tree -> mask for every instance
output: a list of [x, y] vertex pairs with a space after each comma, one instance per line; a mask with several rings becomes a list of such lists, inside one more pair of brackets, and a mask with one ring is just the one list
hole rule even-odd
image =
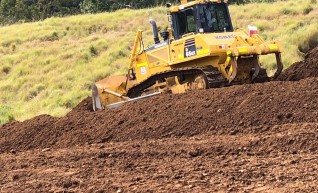
[[23, 20], [21, 19], [26, 19], [26, 12], [27, 10], [23, 0], [16, 0], [15, 7], [14, 6], [15, 10], [15, 17], [16, 21]]
[[80, 9], [82, 13], [93, 13], [97, 12], [97, 7], [96, 3], [91, 0], [83, 0], [80, 4]]
[[[139, 8], [144, 8], [165, 5], [166, 2], [174, 3], [175, 4], [179, 4], [181, 0], [0, 0], [0, 24], [13, 23], [21, 20], [30, 21], [42, 20], [52, 16], [62, 16], [80, 13], [92, 13], [110, 11], [114, 11], [122, 8], [129, 7], [138, 9]], [[276, 0], [231, 0], [230, 3], [241, 4], [253, 2], [271, 2]]]
[[0, 14], [5, 17], [8, 17], [9, 18], [13, 16], [14, 12], [15, 1], [9, 0], [1, 0], [0, 5]]

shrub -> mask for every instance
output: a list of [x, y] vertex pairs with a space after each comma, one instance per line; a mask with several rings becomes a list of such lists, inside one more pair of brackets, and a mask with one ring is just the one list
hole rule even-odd
[[89, 49], [92, 56], [97, 56], [98, 54], [97, 48], [95, 46], [91, 45]]
[[305, 15], [310, 13], [313, 9], [313, 7], [309, 5], [305, 7], [303, 11], [303, 15], [304, 13]]
[[11, 71], [11, 67], [9, 66], [3, 66], [2, 68], [2, 72], [6, 74], [7, 74]]
[[8, 122], [15, 120], [15, 118], [12, 112], [12, 111], [11, 107], [6, 106], [2, 105], [0, 105], [0, 125], [1, 125]]
[[59, 40], [59, 37], [57, 32], [53, 32], [52, 34], [45, 36], [39, 39], [42, 41], [54, 41]]

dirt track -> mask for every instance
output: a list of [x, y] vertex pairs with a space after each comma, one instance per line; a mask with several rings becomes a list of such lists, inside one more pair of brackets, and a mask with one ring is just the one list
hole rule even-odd
[[[192, 192], [318, 192], [317, 184], [318, 178], [318, 69], [318, 47], [307, 54], [304, 62], [299, 63], [302, 67], [295, 65], [283, 73], [279, 81], [262, 84], [235, 86], [176, 95], [165, 94], [148, 100], [131, 103], [114, 110], [107, 110], [95, 113], [90, 111], [90, 98], [86, 99], [65, 117], [59, 118], [43, 115], [24, 122], [13, 122], [0, 127], [0, 192], [153, 192], [169, 192], [173, 191]], [[298, 80], [300, 81], [286, 82], [282, 80]]]

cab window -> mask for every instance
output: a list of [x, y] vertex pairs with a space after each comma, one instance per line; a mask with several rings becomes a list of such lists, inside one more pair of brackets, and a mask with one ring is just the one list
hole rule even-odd
[[192, 8], [183, 11], [177, 14], [177, 22], [179, 34], [177, 35], [181, 36], [188, 33], [196, 32], [196, 26], [195, 19], [193, 11], [193, 9]]
[[202, 29], [203, 27], [204, 32], [216, 32], [233, 31], [231, 22], [229, 14], [227, 8], [225, 4], [206, 4], [208, 5], [203, 5], [199, 6], [199, 11], [200, 23]]

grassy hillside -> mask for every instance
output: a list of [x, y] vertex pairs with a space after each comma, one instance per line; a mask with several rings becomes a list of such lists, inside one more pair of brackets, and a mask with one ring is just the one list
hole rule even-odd
[[[112, 13], [105, 13], [93, 15], [83, 15], [64, 18], [53, 18], [40, 22], [13, 25], [0, 28], [0, 124], [12, 119], [23, 120], [44, 113], [56, 116], [62, 116], [84, 98], [90, 94], [90, 88], [92, 83], [101, 78], [113, 74], [122, 74], [126, 72], [128, 58], [135, 34], [138, 28], [144, 29], [144, 39], [147, 46], [152, 40], [152, 33], [148, 18], [153, 18], [158, 21], [158, 25], [164, 28], [168, 26], [165, 7], [140, 10], [122, 10]], [[283, 56], [283, 63], [287, 66], [302, 58], [302, 54], [299, 49], [303, 50], [308, 49], [307, 45], [311, 42], [318, 41], [318, 6], [316, 0], [292, 0], [288, 1], [281, 1], [271, 4], [250, 4], [243, 6], [230, 6], [233, 23], [236, 28], [246, 28], [249, 23], [258, 26], [262, 36], [267, 40], [278, 39], [284, 43], [285, 49]], [[273, 68], [274, 59], [266, 56], [261, 60], [269, 69]]]

